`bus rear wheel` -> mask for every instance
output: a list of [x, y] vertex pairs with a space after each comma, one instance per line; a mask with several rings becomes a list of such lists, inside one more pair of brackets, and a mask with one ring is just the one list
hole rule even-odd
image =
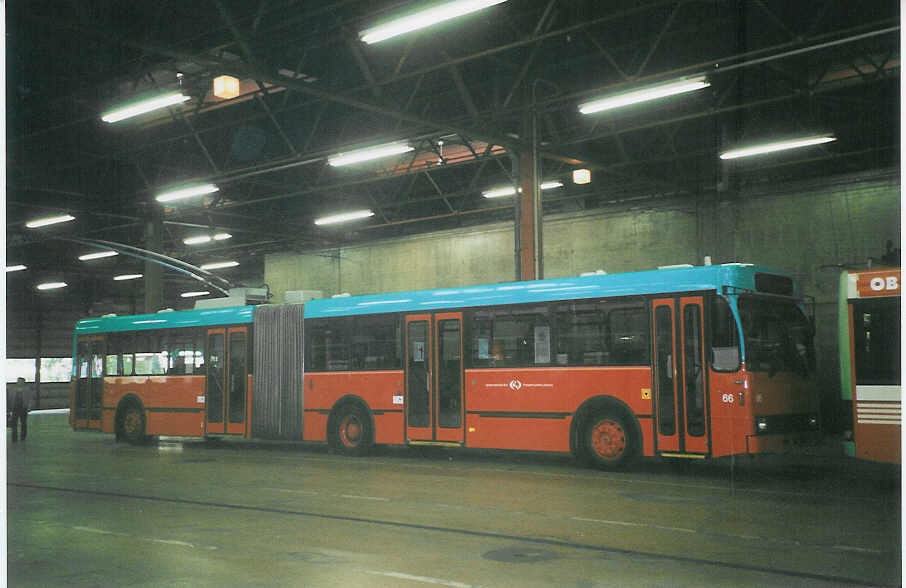
[[334, 446], [341, 454], [352, 456], [359, 456], [367, 454], [372, 444], [372, 434], [370, 420], [367, 413], [360, 407], [354, 404], [347, 404], [339, 409], [334, 420], [333, 436]]
[[585, 427], [583, 436], [585, 453], [591, 465], [601, 469], [616, 469], [625, 465], [633, 456], [635, 448], [635, 442], [632, 430], [624, 417], [615, 413], [605, 412], [594, 414], [589, 418]]

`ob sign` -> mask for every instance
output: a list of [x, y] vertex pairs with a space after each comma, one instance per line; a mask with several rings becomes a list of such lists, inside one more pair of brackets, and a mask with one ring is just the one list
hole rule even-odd
[[883, 270], [875, 272], [867, 272], [859, 276], [857, 287], [859, 296], [863, 297], [899, 295], [900, 291], [900, 271]]

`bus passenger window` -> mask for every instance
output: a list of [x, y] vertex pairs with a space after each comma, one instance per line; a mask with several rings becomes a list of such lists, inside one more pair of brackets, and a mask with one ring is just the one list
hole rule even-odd
[[626, 307], [611, 309], [608, 314], [608, 325], [611, 338], [611, 365], [647, 365], [649, 361], [649, 338], [648, 334], [649, 324], [647, 306], [624, 306]]
[[401, 369], [401, 363], [399, 353], [400, 345], [398, 339], [399, 334], [398, 321], [395, 315], [386, 314], [376, 316], [360, 317], [353, 321], [351, 325], [352, 336], [350, 341], [349, 356], [349, 369], [360, 370]]
[[604, 321], [604, 313], [597, 309], [595, 303], [573, 303], [558, 307], [555, 316], [558, 336], [555, 363], [559, 365], [606, 365], [610, 359], [609, 348], [607, 344], [607, 330]]
[[[306, 369], [312, 371], [345, 371], [349, 369], [349, 327], [352, 323], [346, 318], [340, 319], [321, 319], [312, 322], [311, 326], [305, 326], [310, 333], [309, 346], [309, 360]], [[348, 317], [353, 320], [358, 317]]]
[[109, 376], [116, 376], [120, 375], [119, 362], [119, 355], [111, 354], [106, 355], [106, 374]]
[[109, 376], [117, 376], [122, 375], [121, 360], [120, 354], [122, 347], [123, 338], [117, 334], [109, 334], [107, 337], [107, 354], [105, 362], [105, 373]]

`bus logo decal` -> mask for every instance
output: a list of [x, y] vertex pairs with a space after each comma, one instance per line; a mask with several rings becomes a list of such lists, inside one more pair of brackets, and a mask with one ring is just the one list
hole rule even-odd
[[517, 391], [522, 388], [522, 383], [519, 379], [514, 379], [510, 381], [509, 386], [511, 390]]

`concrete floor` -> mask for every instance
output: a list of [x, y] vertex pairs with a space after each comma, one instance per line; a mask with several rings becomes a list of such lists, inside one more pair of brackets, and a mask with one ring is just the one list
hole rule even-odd
[[649, 461], [619, 474], [580, 469], [566, 456], [381, 449], [365, 460], [329, 455], [324, 448], [241, 442], [166, 442], [140, 447], [116, 444], [110, 435], [70, 432], [64, 415], [32, 415], [28, 441], [7, 446], [8, 510], [8, 577], [10, 586], [597, 586], [759, 586], [894, 585], [901, 583], [900, 470], [828, 457], [787, 457], [685, 465]]

